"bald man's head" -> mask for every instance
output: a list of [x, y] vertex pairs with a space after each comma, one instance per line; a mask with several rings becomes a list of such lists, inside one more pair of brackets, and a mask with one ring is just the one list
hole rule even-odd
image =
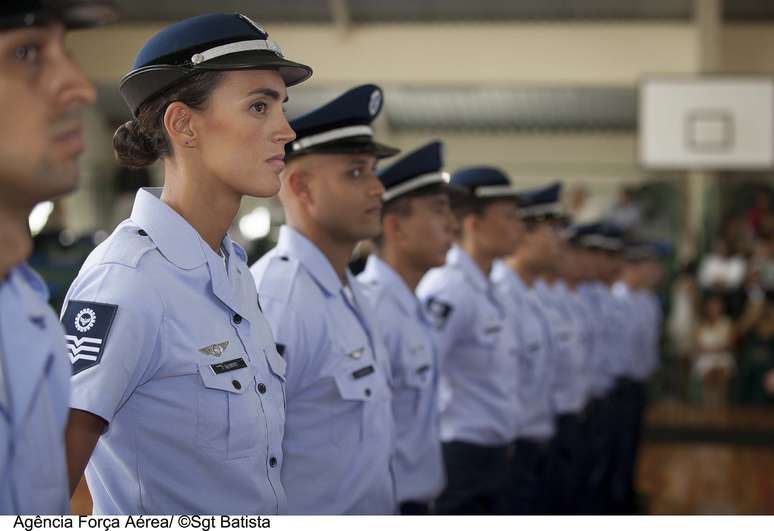
[[288, 160], [281, 177], [282, 182], [279, 197], [285, 209], [288, 222], [291, 226], [314, 226], [315, 232], [322, 231], [332, 238], [355, 242], [379, 236], [381, 229], [381, 195], [385, 189], [375, 174], [376, 157], [368, 154], [308, 154]]

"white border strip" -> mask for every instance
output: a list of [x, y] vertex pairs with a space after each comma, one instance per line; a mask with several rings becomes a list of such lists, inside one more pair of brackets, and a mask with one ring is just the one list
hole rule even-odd
[[317, 145], [345, 138], [359, 136], [373, 136], [373, 129], [369, 126], [362, 125], [358, 126], [350, 126], [323, 132], [318, 134], [303, 138], [292, 143], [292, 151], [299, 151]]
[[493, 197], [518, 196], [518, 192], [515, 187], [508, 185], [498, 185], [494, 186], [482, 186], [475, 189], [474, 196], [481, 198]]
[[252, 50], [260, 51], [265, 50], [273, 52], [280, 57], [284, 57], [281, 49], [279, 45], [273, 41], [268, 39], [264, 40], [254, 40], [231, 43], [215, 47], [193, 55], [190, 60], [195, 66], [221, 56]]
[[445, 172], [436, 172], [432, 173], [422, 174], [389, 189], [382, 194], [382, 200], [385, 202], [410, 191], [415, 190], [424, 186], [437, 183], [448, 183], [450, 178], [449, 174]]

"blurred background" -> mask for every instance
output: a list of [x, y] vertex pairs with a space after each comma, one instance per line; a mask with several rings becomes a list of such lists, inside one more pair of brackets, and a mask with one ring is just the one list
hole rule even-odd
[[[49, 283], [56, 308], [88, 252], [129, 214], [137, 187], [161, 184], [159, 169], [131, 171], [117, 167], [111, 149], [112, 132], [130, 117], [116, 87], [143, 43], [167, 22], [213, 11], [240, 11], [262, 24], [288, 55], [315, 68], [311, 81], [289, 91], [288, 117], [295, 117], [359, 83], [377, 83], [385, 90], [385, 108], [376, 125], [376, 135], [387, 143], [409, 149], [436, 138], [444, 141], [448, 171], [473, 163], [500, 166], [525, 188], [557, 179], [565, 184], [564, 201], [577, 222], [609, 218], [646, 236], [668, 241], [675, 251], [665, 264], [670, 274], [662, 290], [665, 314], [662, 367], [652, 386], [653, 399], [638, 479], [647, 513], [774, 513], [774, 399], [764, 391], [763, 376], [774, 364], [774, 141], [770, 137], [774, 129], [774, 2], [765, 0], [247, 0], [124, 0], [122, 22], [102, 29], [70, 34], [67, 45], [98, 88], [99, 102], [90, 113], [80, 192], [62, 202], [38, 205], [29, 221], [37, 242], [33, 262]], [[231, 233], [255, 259], [272, 247], [283, 213], [277, 201], [246, 199]], [[671, 141], [652, 116], [679, 117], [695, 94], [711, 107], [686, 129], [689, 139], [669, 161], [657, 156]], [[765, 145], [763, 154], [730, 153], [745, 143], [745, 132]], [[719, 370], [708, 370], [701, 360], [720, 351], [730, 361]], [[645, 87], [660, 81], [667, 90], [647, 98]], [[678, 110], [663, 105], [663, 99], [684, 102]], [[714, 92], [712, 82], [721, 82], [721, 97]], [[762, 99], [746, 98], [745, 86]]]

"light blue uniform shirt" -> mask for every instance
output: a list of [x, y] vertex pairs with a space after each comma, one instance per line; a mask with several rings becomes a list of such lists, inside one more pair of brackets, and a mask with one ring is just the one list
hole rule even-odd
[[285, 462], [282, 478], [288, 494], [289, 513], [294, 514], [393, 514], [397, 508], [390, 462], [394, 441], [391, 405], [389, 358], [381, 339], [370, 305], [357, 281], [347, 272], [347, 286], [343, 285], [327, 258], [311, 241], [292, 228], [283, 225], [276, 247], [250, 268], [260, 295], [261, 305], [283, 350], [287, 365], [287, 384], [288, 396], [286, 430], [284, 442]]
[[643, 368], [646, 361], [647, 337], [647, 324], [644, 312], [648, 311], [643, 307], [643, 302], [631, 288], [620, 280], [612, 286], [612, 292], [621, 310], [626, 316], [624, 332], [624, 351], [625, 359], [623, 369], [623, 375], [628, 378], [640, 380]]
[[630, 348], [626, 374], [630, 378], [640, 381], [645, 381], [651, 376], [658, 364], [660, 309], [657, 298], [650, 293], [643, 290], [633, 290], [623, 282], [617, 282], [613, 288], [613, 292], [620, 304], [629, 311], [627, 343]]
[[15, 267], [0, 284], [0, 514], [66, 514], [70, 513], [68, 480], [64, 444], [64, 429], [68, 413], [69, 379], [69, 367], [63, 355], [65, 348], [64, 336], [55, 314], [47, 304], [48, 291], [43, 281], [26, 264]]
[[640, 293], [644, 300], [644, 307], [646, 311], [647, 335], [646, 358], [646, 362], [644, 366], [643, 379], [649, 378], [658, 369], [660, 362], [660, 347], [661, 329], [663, 317], [661, 303], [657, 295], [650, 291], [642, 291]]
[[594, 352], [595, 354], [594, 319], [593, 310], [588, 303], [578, 288], [571, 288], [562, 282], [559, 284], [563, 293], [563, 301], [575, 320], [579, 327], [581, 338], [581, 344], [584, 354], [584, 362], [582, 370], [582, 377], [586, 384], [587, 401], [598, 396], [598, 391], [594, 385], [595, 373], [594, 375], [595, 363]]
[[91, 253], [67, 295], [63, 317], [74, 374], [71, 407], [93, 413], [109, 422], [87, 466], [86, 476], [96, 512], [114, 514], [139, 513], [272, 514], [286, 512], [286, 498], [281, 482], [285, 363], [277, 353], [271, 331], [259, 309], [255, 287], [246, 264], [244, 251], [226, 236], [222, 244], [227, 263], [211, 249], [190, 224], [158, 198], [161, 189], [138, 190], [131, 218], [121, 223], [111, 235]]
[[518, 395], [518, 339], [494, 285], [481, 271], [470, 256], [457, 245], [449, 251], [445, 266], [428, 271], [417, 288], [417, 293], [435, 324], [441, 362], [441, 438], [444, 442], [459, 441], [486, 446], [506, 446], [515, 439], [521, 411]]
[[592, 386], [598, 389], [603, 388], [606, 392], [614, 386], [616, 380], [625, 375], [628, 352], [627, 342], [628, 320], [627, 309], [615, 297], [610, 286], [600, 282], [592, 282], [582, 286], [581, 291], [594, 310], [596, 320], [595, 327], [595, 337], [599, 338], [595, 345], [598, 377], [605, 383], [599, 382]]
[[547, 318], [552, 339], [554, 359], [553, 380], [553, 401], [555, 409], [559, 414], [566, 414], [577, 413], [582, 410], [586, 402], [587, 384], [585, 380], [585, 353], [583, 348], [581, 328], [562, 300], [563, 294], [557, 289], [556, 284], [549, 285], [542, 280], [537, 280], [534, 287], [535, 298], [539, 303]]
[[390, 266], [372, 254], [358, 279], [368, 287], [366, 292], [379, 319], [381, 334], [390, 358], [392, 374], [392, 408], [395, 421], [396, 445], [394, 467], [398, 502], [428, 502], [437, 497], [445, 486], [445, 476], [440, 439], [440, 416], [438, 401], [439, 362], [431, 325], [419, 301], [403, 280]]
[[519, 351], [518, 392], [523, 409], [519, 421], [518, 434], [519, 438], [544, 441], [549, 439], [555, 434], [555, 420], [552, 397], [552, 345], [546, 317], [534, 297], [534, 292], [526, 286], [516, 272], [499, 259], [493, 265], [491, 277], [504, 300], [508, 301], [510, 323], [519, 337]]
[[589, 312], [594, 340], [591, 356], [591, 376], [589, 384], [592, 396], [599, 398], [611, 391], [615, 383], [615, 375], [611, 359], [611, 339], [612, 331], [608, 316], [610, 312], [609, 303], [604, 293], [608, 290], [607, 286], [599, 282], [584, 282], [578, 288], [578, 292], [582, 301]]

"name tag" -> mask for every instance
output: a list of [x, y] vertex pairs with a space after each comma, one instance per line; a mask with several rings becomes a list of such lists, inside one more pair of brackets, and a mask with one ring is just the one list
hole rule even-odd
[[370, 365], [353, 372], [352, 375], [354, 379], [359, 379], [375, 372], [374, 366]]
[[423, 365], [416, 369], [416, 373], [418, 374], [422, 374], [426, 372], [430, 369], [430, 365]]
[[247, 367], [245, 360], [241, 358], [231, 360], [215, 364], [209, 365], [214, 374], [219, 374], [245, 368]]

